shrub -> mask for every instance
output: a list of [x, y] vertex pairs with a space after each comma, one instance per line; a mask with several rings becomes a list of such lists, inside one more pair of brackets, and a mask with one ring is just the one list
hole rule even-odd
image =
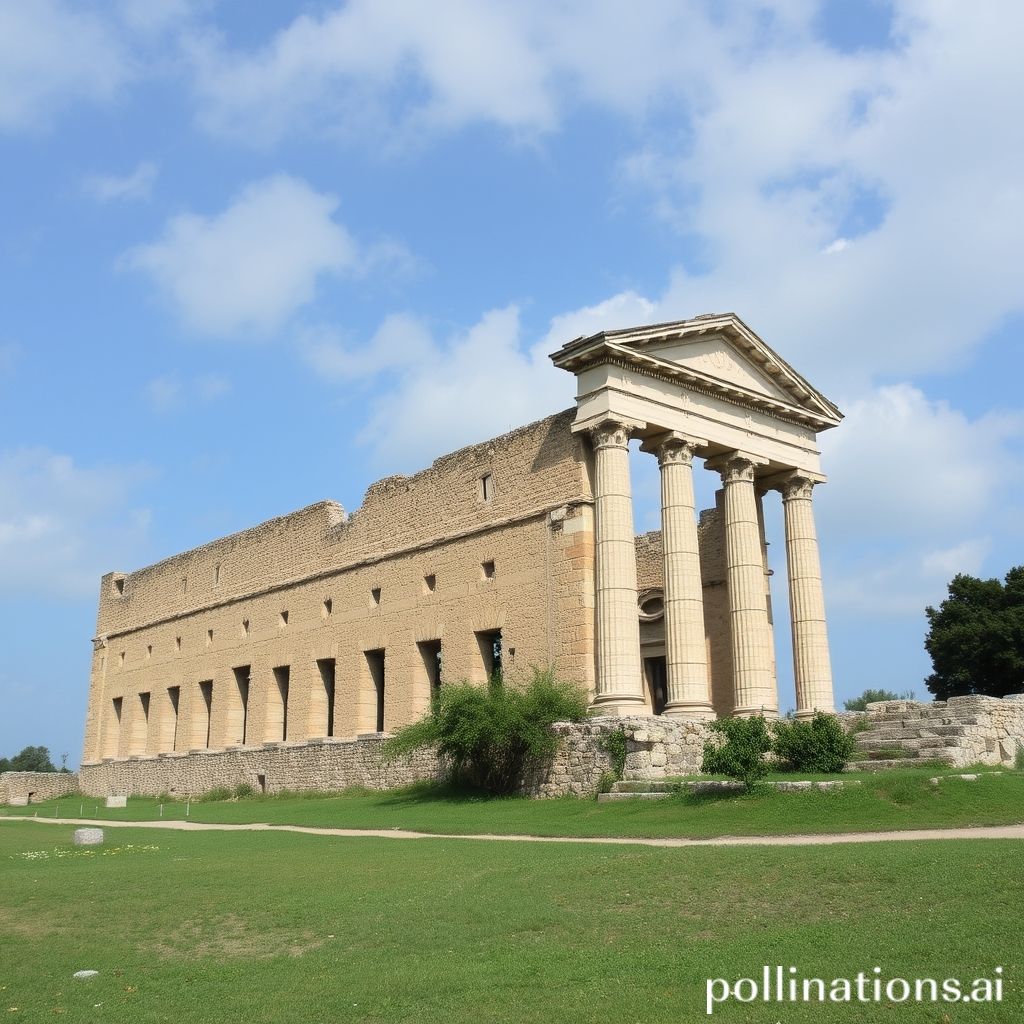
[[764, 719], [761, 715], [747, 718], [728, 718], [716, 720], [710, 723], [710, 729], [724, 736], [724, 742], [716, 743], [714, 738], [708, 740], [704, 745], [702, 772], [710, 774], [722, 774], [742, 782], [749, 792], [769, 771], [764, 756], [771, 748], [771, 739]]
[[866, 711], [868, 703], [902, 700], [915, 700], [915, 693], [911, 690], [898, 694], [889, 690], [868, 688], [858, 697], [846, 700], [843, 707], [848, 711]]
[[810, 721], [777, 721], [772, 724], [773, 749], [784, 770], [823, 773], [841, 772], [855, 750], [855, 740], [844, 729], [838, 718], [834, 715], [816, 712]]
[[558, 741], [550, 726], [559, 721], [580, 721], [587, 715], [586, 695], [574, 685], [555, 680], [551, 672], [535, 671], [526, 686], [518, 687], [496, 677], [486, 689], [466, 682], [442, 686], [435, 705], [423, 719], [401, 729], [383, 747], [384, 756], [393, 758], [431, 747], [447, 762], [452, 780], [492, 794], [506, 794], [514, 791], [528, 768], [554, 753]]
[[620, 728], [604, 734], [601, 743], [603, 749], [608, 753], [612, 763], [611, 771], [614, 775], [614, 781], [622, 780], [624, 775], [627, 752], [627, 742], [624, 730]]
[[1024, 771], [1024, 746], [1018, 746], [1015, 755], [1015, 769]]
[[232, 797], [232, 791], [226, 787], [214, 787], [202, 795], [201, 800], [204, 802], [216, 802], [230, 800]]
[[234, 789], [233, 794], [235, 798], [247, 798], [255, 796], [255, 788], [249, 783], [239, 783]]

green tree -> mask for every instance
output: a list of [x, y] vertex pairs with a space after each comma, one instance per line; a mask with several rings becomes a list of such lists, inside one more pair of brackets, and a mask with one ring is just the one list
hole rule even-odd
[[0, 771], [25, 772], [53, 772], [57, 771], [50, 758], [48, 748], [44, 746], [27, 746], [21, 752], [9, 759], [0, 759]]
[[722, 774], [742, 782], [749, 792], [769, 771], [764, 755], [771, 749], [772, 744], [765, 720], [761, 715], [747, 718], [732, 718], [718, 719], [710, 723], [710, 729], [724, 735], [724, 743], [709, 739], [704, 745], [702, 771], [708, 774]]
[[816, 712], [810, 721], [791, 721], [779, 720], [772, 723], [773, 750], [785, 770], [821, 773], [841, 773], [855, 751], [855, 741], [844, 729], [839, 719], [835, 715]]
[[934, 671], [924, 682], [937, 699], [969, 694], [981, 694], [999, 697], [1024, 691], [1024, 565], [1010, 569], [1003, 582], [997, 579], [982, 580], [965, 574], [956, 575], [948, 587], [949, 595], [937, 608], [926, 608], [929, 625], [925, 646], [932, 660]]
[[849, 699], [844, 702], [844, 708], [848, 711], [866, 711], [868, 703], [901, 700], [911, 700], [915, 699], [914, 691], [910, 690], [900, 694], [884, 689], [867, 688], [859, 697]]

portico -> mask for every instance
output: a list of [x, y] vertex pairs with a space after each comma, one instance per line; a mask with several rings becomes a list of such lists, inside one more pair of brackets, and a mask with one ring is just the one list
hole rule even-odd
[[[577, 409], [573, 430], [589, 437], [594, 456], [596, 661], [594, 707], [615, 714], [645, 713], [648, 706], [641, 669], [640, 630], [628, 446], [633, 437], [660, 462], [666, 685], [665, 714], [681, 718], [715, 718], [713, 687], [729, 686], [728, 704], [734, 715], [778, 714], [778, 697], [761, 502], [766, 494], [782, 494], [798, 718], [834, 708], [825, 611], [811, 492], [824, 480], [815, 436], [841, 422], [842, 414], [734, 314], [715, 314], [679, 322], [605, 332], [568, 342], [551, 359], [577, 377]], [[721, 477], [730, 657], [730, 679], [711, 679], [693, 481], [695, 458]]]

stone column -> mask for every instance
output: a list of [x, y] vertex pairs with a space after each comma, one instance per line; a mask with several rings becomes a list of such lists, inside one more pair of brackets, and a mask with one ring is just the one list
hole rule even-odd
[[664, 586], [668, 697], [664, 713], [673, 717], [707, 719], [715, 717], [710, 698], [701, 575], [692, 470], [692, 460], [699, 441], [672, 434], [656, 446], [661, 472], [661, 517], [664, 558]]
[[645, 706], [641, 669], [636, 563], [628, 450], [630, 425], [610, 418], [589, 431], [595, 455], [596, 611], [597, 645], [597, 669], [594, 705], [612, 713], [643, 713]]
[[834, 712], [834, 700], [818, 544], [812, 505], [812, 492], [815, 480], [795, 472], [780, 484], [783, 497], [796, 698], [796, 713], [798, 718], [811, 717], [815, 711]]
[[778, 697], [774, 677], [765, 583], [765, 568], [754, 481], [755, 459], [734, 451], [709, 462], [708, 467], [720, 471], [723, 480], [727, 572], [733, 665], [734, 715], [778, 715]]

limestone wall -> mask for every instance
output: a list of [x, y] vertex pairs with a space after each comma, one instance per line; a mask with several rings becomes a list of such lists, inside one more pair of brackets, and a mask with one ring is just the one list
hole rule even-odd
[[380, 789], [402, 787], [423, 779], [438, 778], [440, 771], [436, 756], [426, 752], [395, 762], [380, 758], [381, 737], [375, 736], [346, 740], [325, 740], [300, 744], [285, 744], [108, 761], [83, 767], [80, 772], [82, 793], [99, 797], [110, 795], [153, 796], [166, 793], [181, 797], [195, 797], [216, 788], [233, 788], [246, 783], [258, 792], [305, 791], [338, 791], [353, 787]]
[[66, 772], [0, 772], [0, 804], [9, 804], [34, 803], [79, 792], [79, 780], [77, 774]]
[[[501, 629], [507, 675], [526, 674], [531, 666], [553, 666], [560, 677], [593, 687], [594, 581], [593, 514], [587, 451], [570, 429], [572, 412], [550, 417], [491, 441], [446, 456], [415, 477], [390, 477], [369, 488], [362, 508], [347, 518], [339, 506], [324, 502], [127, 575], [109, 573], [102, 582], [83, 755], [84, 765], [114, 758], [279, 741], [304, 741], [328, 736], [349, 738], [377, 730], [378, 685], [367, 652], [383, 652], [385, 730], [419, 719], [429, 705], [432, 650], [441, 645], [442, 679], [484, 682], [487, 670], [482, 633]], [[334, 675], [334, 715], [329, 723], [328, 679]], [[238, 682], [248, 669], [248, 703], [244, 706]]]

